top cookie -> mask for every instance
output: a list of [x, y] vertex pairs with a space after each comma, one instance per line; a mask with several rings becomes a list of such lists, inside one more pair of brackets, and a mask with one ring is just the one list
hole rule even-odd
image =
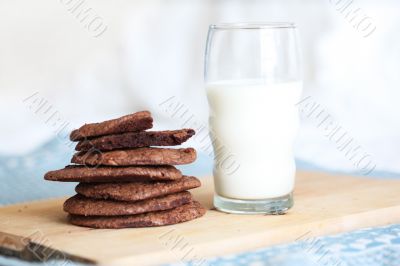
[[103, 122], [97, 123], [86, 124], [82, 126], [78, 129], [72, 131], [69, 138], [73, 141], [79, 141], [88, 138], [112, 134], [116, 134], [128, 132], [132, 132], [141, 131], [152, 128], [152, 124], [153, 120], [150, 112], [146, 111], [141, 111], [115, 119], [109, 120]]

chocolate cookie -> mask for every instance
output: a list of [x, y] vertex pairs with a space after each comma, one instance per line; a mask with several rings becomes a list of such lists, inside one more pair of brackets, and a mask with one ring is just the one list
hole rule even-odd
[[88, 151], [92, 149], [96, 149], [102, 151], [108, 151], [118, 149], [136, 148], [152, 146], [173, 146], [182, 144], [195, 134], [195, 131], [192, 129], [180, 129], [182, 130], [166, 131], [150, 131], [132, 132], [114, 135], [109, 135], [87, 140], [81, 141], [78, 143], [75, 149], [78, 151]]
[[49, 172], [45, 174], [44, 179], [53, 181], [76, 182], [116, 182], [139, 181], [175, 180], [182, 177], [181, 172], [173, 166], [168, 165], [164, 166], [139, 166], [117, 167], [91, 167], [74, 165], [70, 165], [62, 169]]
[[84, 140], [82, 139], [98, 136], [113, 134], [117, 134], [127, 132], [131, 132], [140, 131], [152, 128], [152, 124], [153, 120], [150, 112], [146, 111], [141, 111], [115, 119], [109, 120], [103, 122], [97, 123], [86, 124], [82, 126], [78, 129], [72, 131], [69, 138], [73, 141]]
[[201, 206], [202, 205], [196, 201], [192, 202], [173, 209], [161, 211], [145, 213], [144, 214], [121, 216], [91, 216], [69, 215], [69, 221], [75, 225], [94, 228], [113, 229], [126, 228], [149, 227], [168, 225], [180, 223], [192, 220], [203, 216], [206, 212], [205, 208]]
[[190, 192], [185, 191], [165, 196], [133, 202], [128, 202], [109, 200], [101, 200], [88, 198], [78, 194], [66, 200], [64, 204], [64, 211], [74, 215], [95, 216], [109, 216], [130, 215], [165, 210], [175, 208], [191, 202], [192, 198]]
[[138, 149], [122, 150], [118, 150], [105, 152], [97, 151], [79, 152], [74, 155], [71, 161], [72, 163], [81, 164], [92, 166], [104, 165], [113, 166], [143, 165], [176, 165], [192, 163], [196, 158], [196, 151], [192, 148], [171, 149], [169, 148], [136, 148]]
[[189, 176], [183, 176], [182, 178], [174, 181], [146, 182], [113, 183], [80, 183], [75, 187], [76, 192], [89, 198], [102, 199], [108, 199], [124, 201], [137, 201], [161, 196], [176, 193], [198, 187], [202, 184], [200, 182], [197, 178]]

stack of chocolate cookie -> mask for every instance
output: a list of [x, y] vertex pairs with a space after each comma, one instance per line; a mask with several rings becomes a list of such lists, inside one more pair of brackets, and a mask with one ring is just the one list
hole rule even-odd
[[145, 227], [174, 224], [191, 220], [200, 217], [205, 214], [205, 210], [192, 196], [187, 190], [195, 188], [201, 185], [197, 178], [190, 176], [185, 176], [172, 165], [188, 164], [193, 162], [196, 158], [196, 151], [192, 148], [184, 148], [178, 149], [155, 147], [149, 146], [171, 146], [180, 145], [196, 133], [191, 129], [184, 129], [172, 131], [145, 131], [151, 128], [153, 121], [150, 112], [144, 111], [99, 123], [86, 124], [71, 133], [70, 140], [78, 142], [76, 146], [77, 152], [71, 160], [72, 164], [63, 169], [47, 172], [44, 178], [47, 180], [69, 182], [80, 182], [75, 189], [78, 194], [68, 199], [64, 204], [64, 209], [69, 215], [69, 219], [72, 224], [96, 228], [112, 228]]

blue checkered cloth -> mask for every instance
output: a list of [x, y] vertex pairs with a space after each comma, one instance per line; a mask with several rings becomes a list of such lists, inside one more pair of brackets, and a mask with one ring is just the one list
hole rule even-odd
[[[303, 238], [299, 241], [287, 244], [264, 248], [248, 252], [198, 261], [187, 262], [186, 265], [230, 265], [267, 265], [290, 266], [294, 265], [353, 266], [368, 266], [372, 265], [391, 266], [400, 266], [400, 224], [390, 226], [370, 228], [337, 235], [314, 238]], [[65, 196], [74, 194], [74, 184], [51, 182], [43, 182], [43, 175], [50, 169], [56, 169], [64, 167], [68, 163], [73, 152], [71, 147], [55, 139], [35, 151], [24, 156], [0, 156], [0, 182], [2, 187], [0, 199], [0, 204], [2, 205], [47, 198]], [[212, 171], [212, 157], [201, 153], [195, 164], [181, 167], [183, 171], [192, 173], [199, 176], [209, 175]], [[0, 265], [20, 266], [25, 265], [82, 265], [70, 262], [50, 261], [39, 263], [31, 263], [8, 257], [0, 256]], [[297, 160], [298, 169], [313, 170], [324, 170], [306, 162]], [[400, 174], [392, 173], [374, 172], [375, 176], [382, 178], [400, 178]]]

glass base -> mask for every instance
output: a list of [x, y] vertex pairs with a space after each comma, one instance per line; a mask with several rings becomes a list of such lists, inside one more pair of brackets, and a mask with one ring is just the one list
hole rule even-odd
[[241, 200], [222, 197], [218, 195], [214, 194], [214, 205], [217, 210], [228, 213], [243, 214], [271, 214], [278, 215], [285, 214], [293, 205], [293, 197], [291, 192], [290, 194], [280, 197], [268, 199], [252, 200]]

